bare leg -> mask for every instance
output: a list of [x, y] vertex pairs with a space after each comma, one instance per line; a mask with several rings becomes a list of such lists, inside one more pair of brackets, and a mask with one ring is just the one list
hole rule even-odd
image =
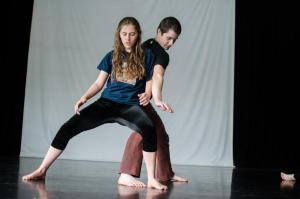
[[158, 115], [157, 114], [158, 118], [152, 120], [156, 122], [155, 123], [157, 136], [157, 150], [156, 167], [156, 171], [155, 175], [158, 180], [163, 181], [168, 181], [168, 180], [180, 182], [189, 182], [186, 178], [175, 175], [171, 165], [170, 155], [169, 146], [169, 138], [168, 134], [167, 134], [164, 126]]
[[169, 137], [167, 133], [164, 125], [161, 119], [151, 104], [144, 108], [151, 119], [155, 126], [155, 130], [157, 135], [157, 141], [156, 166], [155, 175], [156, 179], [157, 179], [161, 181], [167, 181], [171, 180], [172, 181], [185, 182], [189, 181], [186, 178], [175, 175], [174, 171], [173, 171], [170, 158], [169, 141]]
[[22, 177], [23, 180], [36, 180], [45, 179], [46, 173], [48, 169], [52, 164], [59, 156], [63, 151], [55, 148], [51, 146], [50, 147], [47, 153], [38, 169], [37, 169], [31, 173]]
[[148, 186], [149, 188], [153, 188], [161, 190], [166, 190], [167, 188], [168, 187], [162, 184], [158, 181], [156, 180], [154, 176], [155, 170], [156, 152], [149, 152], [143, 151], [143, 155], [146, 166], [148, 179]]
[[296, 180], [294, 176], [294, 174], [287, 174], [283, 172], [280, 173], [281, 177], [282, 180], [291, 181], [295, 181]]
[[[189, 181], [186, 178], [175, 175], [172, 169], [170, 157], [169, 144], [169, 137], [166, 131], [163, 123], [161, 119], [151, 104], [150, 104], [145, 107], [143, 107], [147, 114], [151, 119], [155, 126], [155, 130], [157, 135], [157, 140], [156, 165], [155, 178], [161, 181], [170, 181], [185, 182]], [[121, 174], [119, 180], [121, 179], [123, 185], [131, 186], [133, 182], [134, 183], [140, 183], [135, 177], [139, 177], [140, 175], [143, 156], [142, 157], [143, 141], [141, 135], [137, 132], [133, 132], [129, 137], [125, 148], [122, 161], [120, 167], [119, 173]], [[122, 174], [129, 174], [133, 178], [128, 178], [128, 176]]]

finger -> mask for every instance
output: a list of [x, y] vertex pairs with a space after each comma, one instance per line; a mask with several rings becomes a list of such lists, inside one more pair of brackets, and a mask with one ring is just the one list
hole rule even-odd
[[142, 103], [146, 100], [144, 98], [140, 98], [139, 101], [141, 103]]
[[139, 95], [139, 100], [143, 100], [145, 98], [142, 94], [140, 97]]
[[165, 110], [166, 112], [170, 112], [170, 109], [169, 108], [165, 106]]
[[75, 113], [79, 115], [80, 115], [79, 108], [77, 105], [75, 108]]
[[174, 111], [168, 103], [163, 103], [164, 106], [167, 112], [173, 113]]
[[170, 113], [174, 113], [174, 110], [171, 108], [170, 107], [167, 111]]
[[77, 105], [75, 105], [74, 110], [75, 113], [77, 113], [78, 109]]
[[145, 99], [139, 102], [141, 103], [139, 104], [146, 105], [150, 102], [149, 101]]
[[157, 104], [157, 107], [164, 111], [165, 111], [165, 106], [164, 108], [163, 104], [159, 104], [158, 106]]
[[165, 110], [164, 111], [172, 113], [173, 111], [169, 104], [163, 103], [162, 102], [163, 109], [161, 110]]
[[145, 97], [143, 96], [138, 99], [141, 101], [145, 100]]
[[139, 101], [140, 104], [143, 104], [144, 102], [143, 98], [142, 100], [141, 98]]
[[166, 111], [168, 112], [172, 112], [172, 111], [171, 107], [167, 104], [165, 104]]

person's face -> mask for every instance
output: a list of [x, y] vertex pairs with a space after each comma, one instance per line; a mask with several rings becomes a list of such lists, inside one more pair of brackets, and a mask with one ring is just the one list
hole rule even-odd
[[131, 52], [132, 49], [134, 45], [135, 45], [138, 38], [138, 33], [133, 25], [129, 24], [130, 25], [123, 25], [120, 31], [120, 36], [122, 43], [124, 47], [127, 52]]
[[159, 28], [157, 34], [156, 39], [157, 41], [161, 46], [163, 48], [166, 50], [167, 50], [175, 43], [178, 38], [179, 35], [176, 33], [171, 29], [169, 29], [166, 33], [162, 33], [160, 29]]

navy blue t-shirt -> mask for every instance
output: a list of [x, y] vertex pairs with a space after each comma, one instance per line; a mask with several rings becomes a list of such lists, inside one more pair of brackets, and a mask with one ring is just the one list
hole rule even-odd
[[[113, 79], [110, 75], [106, 84], [106, 88], [103, 91], [101, 95], [102, 98], [105, 98], [118, 103], [132, 105], [139, 105], [139, 101], [138, 94], [145, 92], [145, 88], [146, 82], [152, 78], [154, 59], [154, 55], [150, 49], [144, 48], [144, 52], [145, 56], [144, 61], [144, 65], [146, 73], [142, 79], [137, 79], [129, 80], [124, 78], [122, 82], [122, 77], [117, 80]], [[110, 74], [112, 70], [112, 61], [113, 51], [110, 51], [101, 61], [97, 68]]]
[[169, 63], [169, 55], [160, 45], [155, 39], [152, 38], [147, 40], [142, 44], [143, 47], [151, 49], [155, 56], [155, 58], [154, 65], [160, 64], [166, 71], [166, 69]]

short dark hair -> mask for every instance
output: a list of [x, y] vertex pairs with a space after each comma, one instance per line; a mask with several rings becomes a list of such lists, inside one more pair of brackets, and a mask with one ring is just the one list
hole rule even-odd
[[179, 19], [178, 21], [175, 17], [169, 16], [171, 17], [167, 17], [162, 20], [159, 25], [157, 29], [158, 30], [159, 28], [161, 32], [164, 33], [168, 32], [171, 28], [176, 34], [180, 35], [181, 31], [181, 25], [179, 21]]

